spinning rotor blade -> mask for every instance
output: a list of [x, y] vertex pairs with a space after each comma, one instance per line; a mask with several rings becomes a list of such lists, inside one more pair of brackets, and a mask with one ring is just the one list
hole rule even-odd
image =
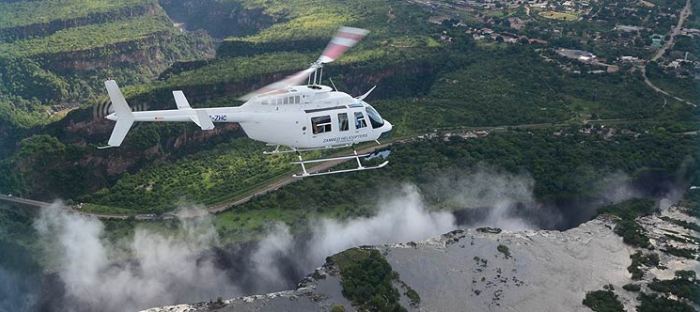
[[341, 27], [336, 35], [329, 43], [320, 57], [317, 62], [323, 64], [332, 62], [339, 58], [345, 51], [354, 46], [368, 34], [369, 30], [351, 27]]
[[318, 60], [305, 70], [296, 73], [284, 79], [268, 85], [245, 95], [238, 99], [246, 101], [258, 95], [272, 92], [293, 86], [302, 84], [312, 73], [321, 68], [323, 64], [332, 62], [339, 58], [345, 51], [354, 46], [370, 32], [368, 30], [351, 27], [341, 27], [333, 39], [331, 40]]
[[317, 69], [313, 66], [309, 68], [291, 75], [284, 79], [273, 83], [256, 90], [241, 97], [238, 99], [245, 101], [249, 99], [258, 95], [267, 93], [293, 86], [300, 85]]

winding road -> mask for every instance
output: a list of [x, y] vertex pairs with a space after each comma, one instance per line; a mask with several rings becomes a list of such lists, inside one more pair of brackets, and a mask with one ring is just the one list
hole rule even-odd
[[[691, 0], [686, 0], [686, 3], [684, 7], [680, 12], [677, 24], [669, 33], [669, 40], [665, 42], [663, 46], [654, 54], [650, 60], [655, 62], [665, 54], [667, 50], [673, 46], [675, 38], [681, 31], [684, 24], [691, 12]], [[648, 78], [646, 74], [646, 64], [640, 67], [645, 84], [657, 92], [661, 93], [678, 101], [685, 103], [694, 107], [697, 107], [697, 105], [685, 99], [675, 96], [653, 84]]]

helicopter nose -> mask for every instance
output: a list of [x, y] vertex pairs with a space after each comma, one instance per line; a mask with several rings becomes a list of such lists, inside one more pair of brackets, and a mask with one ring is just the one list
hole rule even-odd
[[382, 132], [379, 138], [380, 140], [383, 139], [387, 139], [391, 137], [392, 129], [393, 129], [393, 125], [389, 122], [385, 120], [384, 119], [384, 124], [381, 129], [383, 131]]
[[109, 120], [116, 121], [117, 119], [116, 113], [112, 113], [106, 116], [104, 117]]

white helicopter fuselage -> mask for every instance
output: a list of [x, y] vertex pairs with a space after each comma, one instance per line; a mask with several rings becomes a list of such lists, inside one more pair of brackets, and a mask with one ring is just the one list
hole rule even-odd
[[[302, 173], [293, 175], [297, 178], [384, 168], [388, 162], [367, 166], [361, 162], [361, 158], [370, 158], [370, 153], [359, 154], [354, 148], [352, 155], [322, 159], [304, 160], [301, 151], [350, 146], [359, 143], [378, 140], [382, 135], [392, 130], [391, 123], [384, 121], [376, 110], [364, 101], [374, 88], [356, 98], [319, 83], [323, 80], [323, 66], [339, 58], [345, 51], [358, 43], [369, 31], [352, 27], [341, 27], [318, 59], [306, 69], [293, 74], [279, 81], [267, 85], [243, 96], [239, 99], [246, 101], [243, 105], [235, 107], [203, 108], [193, 109], [181, 90], [172, 91], [178, 109], [137, 112], [132, 111], [117, 84], [113, 79], [104, 82], [115, 112], [106, 117], [116, 122], [107, 146], [101, 148], [120, 147], [134, 122], [194, 122], [203, 130], [211, 130], [215, 128], [214, 123], [225, 122], [238, 122], [249, 138], [277, 146], [274, 151], [265, 154], [296, 152]], [[306, 164], [342, 161], [353, 159], [358, 163], [356, 168], [322, 172], [315, 172], [306, 168]], [[288, 147], [288, 150], [280, 150], [280, 146]], [[307, 85], [299, 85], [307, 80]]]
[[[213, 123], [230, 122], [238, 122], [249, 138], [273, 145], [287, 146], [293, 149], [306, 150], [320, 149], [351, 145], [363, 142], [378, 140], [381, 135], [392, 130], [392, 124], [382, 119], [372, 107], [361, 99], [356, 99], [345, 93], [336, 91], [327, 86], [312, 85], [290, 87], [285, 90], [253, 97], [242, 105], [237, 107], [226, 107], [193, 109], [186, 103], [178, 103], [178, 110], [162, 110], [139, 112], [133, 112], [133, 121], [166, 122], [181, 122], [192, 121], [194, 116], [208, 117]], [[108, 115], [107, 119], [118, 120], [116, 114]]]

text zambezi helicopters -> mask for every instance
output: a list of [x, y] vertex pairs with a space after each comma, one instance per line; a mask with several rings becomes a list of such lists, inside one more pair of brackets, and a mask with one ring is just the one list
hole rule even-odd
[[[345, 51], [359, 42], [369, 31], [350, 27], [342, 27], [328, 45], [318, 60], [307, 69], [294, 74], [280, 81], [268, 85], [242, 97], [246, 102], [239, 107], [192, 108], [182, 91], [173, 91], [177, 109], [133, 112], [128, 105], [116, 82], [112, 80], [104, 82], [115, 111], [105, 118], [117, 121], [106, 148], [120, 146], [134, 122], [194, 122], [203, 130], [210, 130], [214, 128], [214, 122], [238, 122], [249, 138], [277, 146], [273, 151], [265, 154], [273, 154], [293, 152], [297, 153], [302, 172], [293, 177], [303, 177], [381, 168], [387, 165], [387, 161], [375, 166], [363, 166], [360, 160], [370, 154], [359, 154], [354, 150], [353, 155], [322, 159], [304, 160], [300, 152], [314, 150], [347, 147], [359, 143], [378, 140], [381, 135], [392, 130], [392, 125], [381, 117], [379, 113], [364, 100], [374, 88], [356, 98], [327, 86], [320, 84], [323, 64], [332, 62], [341, 56]], [[313, 173], [307, 171], [305, 164], [355, 158], [357, 162], [357, 167], [350, 169]], [[300, 85], [306, 80], [308, 85]]]

